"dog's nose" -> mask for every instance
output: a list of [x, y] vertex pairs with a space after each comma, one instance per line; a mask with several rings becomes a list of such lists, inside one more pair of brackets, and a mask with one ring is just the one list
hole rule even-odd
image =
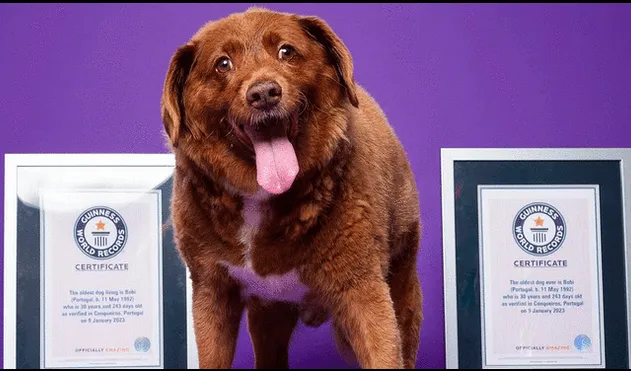
[[257, 109], [267, 110], [272, 108], [279, 103], [282, 95], [282, 89], [280, 85], [273, 81], [268, 81], [264, 82], [259, 82], [250, 86], [246, 94], [246, 97], [249, 105]]

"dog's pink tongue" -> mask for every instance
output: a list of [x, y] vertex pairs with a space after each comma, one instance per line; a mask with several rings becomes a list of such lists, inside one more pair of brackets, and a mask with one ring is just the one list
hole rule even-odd
[[246, 132], [252, 140], [256, 158], [257, 180], [260, 186], [268, 192], [274, 194], [280, 194], [286, 192], [291, 186], [295, 178], [299, 171], [299, 167], [295, 151], [292, 145], [287, 138], [282, 125], [273, 125], [278, 128], [271, 128], [267, 127], [262, 130], [256, 130], [246, 126]]

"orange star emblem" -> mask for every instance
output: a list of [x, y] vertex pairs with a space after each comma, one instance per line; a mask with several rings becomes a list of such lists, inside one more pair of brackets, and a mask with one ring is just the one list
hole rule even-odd
[[97, 222], [99, 223], [96, 223], [97, 230], [104, 230], [104, 229], [106, 225], [106, 224], [101, 221]]
[[543, 226], [544, 220], [545, 219], [542, 219], [539, 215], [536, 220], [535, 218], [534, 220], [536, 224], [536, 227]]

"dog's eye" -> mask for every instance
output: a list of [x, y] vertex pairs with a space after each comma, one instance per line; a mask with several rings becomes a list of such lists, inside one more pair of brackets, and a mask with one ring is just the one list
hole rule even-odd
[[218, 60], [216, 67], [217, 72], [222, 73], [228, 72], [228, 71], [232, 70], [233, 67], [232, 62], [228, 57], [223, 57]]
[[278, 54], [278, 58], [282, 60], [287, 60], [291, 59], [294, 55], [295, 50], [294, 49], [294, 48], [289, 45], [283, 45], [279, 50]]

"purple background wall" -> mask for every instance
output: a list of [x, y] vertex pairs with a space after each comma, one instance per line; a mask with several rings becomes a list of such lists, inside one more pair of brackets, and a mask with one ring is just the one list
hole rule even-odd
[[[322, 16], [344, 40], [356, 60], [356, 79], [379, 101], [407, 150], [419, 185], [425, 230], [418, 269], [425, 290], [425, 319], [418, 367], [444, 368], [444, 340], [440, 182], [440, 147], [631, 147], [631, 5], [472, 4], [466, 5], [434, 4], [381, 5], [277, 4], [266, 7], [277, 10]], [[165, 153], [158, 102], [168, 61], [177, 46], [185, 42], [204, 22], [246, 9], [247, 4], [137, 5], [113, 4], [81, 5], [0, 5], [0, 153]], [[300, 327], [295, 334], [291, 357], [292, 367], [345, 367], [335, 350], [326, 327], [314, 331]], [[234, 366], [250, 368], [254, 364], [248, 336], [243, 327]]]

